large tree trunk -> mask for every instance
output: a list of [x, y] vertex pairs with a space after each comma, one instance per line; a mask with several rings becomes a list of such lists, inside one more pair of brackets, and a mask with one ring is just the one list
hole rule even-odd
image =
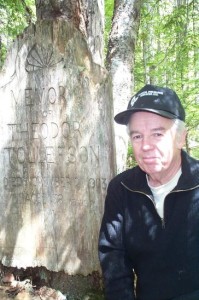
[[[132, 72], [134, 57], [134, 49], [138, 30], [141, 1], [139, 0], [115, 0], [114, 15], [108, 48], [107, 61], [107, 67], [110, 72], [112, 77], [114, 104], [114, 114], [126, 108], [127, 104], [132, 92], [133, 84]], [[62, 18], [72, 22], [75, 27], [82, 32], [85, 36], [94, 61], [95, 62], [103, 66], [103, 59], [104, 43], [103, 39], [104, 29], [104, 1], [102, 0], [91, 1], [85, 0], [36, 0], [37, 12], [37, 19], [58, 19]], [[125, 127], [115, 125], [116, 139], [117, 163], [117, 171], [119, 172], [126, 168], [126, 156], [128, 144], [128, 136], [127, 138]]]
[[26, 30], [16, 41], [11, 49], [4, 69], [0, 76], [0, 99], [5, 99], [0, 108], [0, 134], [2, 138], [0, 144], [2, 150], [0, 154], [0, 186], [1, 208], [7, 215], [0, 219], [0, 226], [5, 234], [0, 242], [0, 252], [1, 262], [7, 267], [20, 268], [44, 268], [51, 273], [55, 289], [61, 283], [63, 291], [68, 293], [69, 288], [72, 296], [84, 297], [85, 291], [100, 285], [99, 273], [100, 269], [97, 251], [98, 235], [103, 210], [104, 200], [108, 183], [115, 173], [115, 164], [114, 141], [112, 121], [112, 90], [108, 72], [102, 67], [103, 35], [103, 1], [72, 0], [68, 1], [37, 0], [37, 22]]
[[69, 21], [79, 30], [83, 33], [86, 38], [88, 45], [93, 57], [94, 62], [103, 65], [103, 58], [104, 44], [103, 40], [104, 30], [104, 0], [98, 0], [92, 1], [84, 0], [36, 0], [37, 18], [38, 20], [49, 19], [64, 19]]
[[[138, 31], [140, 16], [140, 12], [141, 0], [115, 0], [115, 4], [112, 27], [108, 48], [107, 61], [107, 67], [110, 72], [112, 77], [114, 108], [114, 114], [126, 109], [130, 97], [132, 93], [133, 82], [132, 73], [135, 44]], [[128, 139], [125, 126], [115, 124], [116, 145], [116, 149], [117, 171], [120, 172], [126, 167], [126, 160], [128, 143]]]

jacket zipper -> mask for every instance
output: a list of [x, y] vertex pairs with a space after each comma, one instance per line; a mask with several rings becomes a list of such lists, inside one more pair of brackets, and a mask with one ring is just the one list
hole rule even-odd
[[[132, 192], [136, 192], [144, 195], [149, 198], [153, 205], [156, 211], [158, 216], [159, 216], [160, 220], [161, 220], [162, 228], [165, 229], [165, 225], [164, 212], [164, 208], [163, 211], [163, 218], [161, 218], [158, 212], [154, 202], [153, 198], [152, 198], [147, 194], [146, 194], [143, 192], [135, 190], [133, 190], [129, 188], [122, 182], [120, 183], [128, 190]], [[188, 189], [182, 190], [174, 190], [169, 193], [165, 198], [170, 194], [175, 193], [188, 191], [193, 190], [199, 187], [199, 185], [196, 186]]]
[[[157, 214], [161, 221], [162, 228], [165, 229], [165, 224], [164, 215], [162, 219], [159, 214], [154, 201], [152, 197], [151, 197], [147, 194], [146, 194], [143, 192], [135, 190], [132, 190], [126, 186], [122, 181], [121, 183], [125, 188], [131, 192], [134, 192], [145, 195], [148, 199], [149, 198], [152, 203], [154, 207], [156, 212], [157, 212]], [[164, 209], [163, 211], [163, 216], [164, 214]]]

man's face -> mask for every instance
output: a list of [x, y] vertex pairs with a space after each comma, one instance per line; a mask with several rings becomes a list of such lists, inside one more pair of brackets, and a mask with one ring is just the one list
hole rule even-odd
[[130, 137], [134, 152], [135, 158], [138, 164], [142, 170], [146, 172], [150, 176], [156, 176], [168, 178], [172, 177], [175, 173], [181, 162], [181, 148], [183, 147], [185, 139], [185, 133], [180, 136], [176, 133], [176, 127], [173, 120], [162, 117], [153, 113], [147, 112], [135, 112], [131, 117], [129, 124], [129, 129]]

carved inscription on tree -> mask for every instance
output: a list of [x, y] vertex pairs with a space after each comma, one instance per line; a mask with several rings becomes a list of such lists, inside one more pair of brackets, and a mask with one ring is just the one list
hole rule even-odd
[[103, 209], [103, 203], [108, 182], [113, 175], [114, 161], [114, 155], [112, 137], [112, 108], [109, 83], [105, 71], [92, 62], [84, 39], [79, 32], [65, 22], [61, 21], [55, 23], [44, 21], [36, 24], [36, 28], [29, 28], [23, 38], [19, 38], [13, 47], [8, 57], [4, 70], [1, 74], [0, 93], [0, 132], [1, 136], [0, 145], [1, 149], [0, 160], [0, 191], [1, 195], [0, 206], [1, 215], [0, 222], [0, 256], [2, 263], [8, 266], [27, 267], [44, 266], [50, 270], [56, 271], [63, 270], [69, 274], [87, 274], [98, 269], [97, 244], [99, 227]]

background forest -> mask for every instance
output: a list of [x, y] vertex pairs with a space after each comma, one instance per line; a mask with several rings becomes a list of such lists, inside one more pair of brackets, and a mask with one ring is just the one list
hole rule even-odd
[[[145, 83], [150, 83], [164, 86], [168, 86], [176, 91], [182, 101], [186, 111], [186, 120], [188, 131], [186, 146], [186, 150], [195, 157], [199, 159], [199, 108], [199, 15], [199, 2], [196, 0], [150, 0], [141, 1], [141, 14], [139, 28], [135, 50], [135, 59], [132, 65], [133, 85], [135, 91], [139, 90]], [[18, 35], [32, 22], [36, 21], [35, 0], [0, 0], [0, 67], [2, 67], [8, 50], [13, 40]], [[114, 0], [105, 0], [105, 31], [104, 35], [105, 43], [104, 56], [106, 56], [108, 40], [112, 24], [112, 18], [114, 7]], [[128, 152], [128, 167], [134, 163], [130, 146]]]

